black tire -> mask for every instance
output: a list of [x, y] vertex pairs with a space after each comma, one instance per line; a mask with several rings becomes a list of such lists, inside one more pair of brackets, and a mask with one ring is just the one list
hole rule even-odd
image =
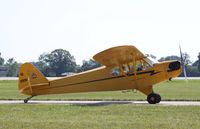
[[161, 96], [160, 95], [155, 93], [152, 93], [147, 96], [147, 100], [149, 104], [155, 104], [160, 102], [161, 100]]
[[161, 99], [161, 96], [158, 94], [156, 94], [157, 98], [156, 99], [156, 103], [160, 103]]
[[27, 103], [29, 101], [26, 99], [24, 99], [24, 103]]

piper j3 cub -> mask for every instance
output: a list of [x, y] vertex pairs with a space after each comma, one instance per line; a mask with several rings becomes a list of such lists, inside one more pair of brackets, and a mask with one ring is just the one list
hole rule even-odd
[[180, 75], [182, 71], [182, 64], [178, 61], [170, 61], [158, 63], [154, 64], [151, 60], [136, 48], [137, 47], [126, 45], [128, 46], [121, 46], [110, 48], [99, 53], [94, 56], [93, 58], [104, 66], [91, 70], [73, 75], [54, 80], [49, 80], [43, 76], [43, 74], [35, 67], [30, 63], [25, 63], [21, 66], [19, 74], [19, 89], [22, 93], [31, 96], [24, 100], [24, 103], [27, 103], [32, 97], [40, 95], [53, 94], [73, 93], [86, 92], [107, 91], [126, 90], [135, 89], [145, 94], [147, 98], [148, 103], [153, 104], [159, 103], [161, 101], [161, 97], [158, 93], [154, 93], [153, 86], [158, 83], [171, 79]]

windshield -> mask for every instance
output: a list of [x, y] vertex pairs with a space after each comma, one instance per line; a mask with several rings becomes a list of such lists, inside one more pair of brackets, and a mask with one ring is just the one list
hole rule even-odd
[[158, 61], [150, 56], [147, 57], [143, 59], [148, 63], [150, 63], [148, 64], [152, 66], [157, 63], [158, 63]]

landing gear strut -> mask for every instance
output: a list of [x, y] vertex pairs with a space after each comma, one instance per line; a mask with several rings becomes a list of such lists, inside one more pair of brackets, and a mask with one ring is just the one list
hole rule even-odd
[[147, 100], [149, 104], [155, 104], [160, 102], [161, 100], [161, 96], [159, 94], [155, 93], [152, 93], [147, 96]]
[[35, 96], [31, 96], [29, 97], [25, 99], [24, 98], [24, 103], [28, 103], [29, 100]]

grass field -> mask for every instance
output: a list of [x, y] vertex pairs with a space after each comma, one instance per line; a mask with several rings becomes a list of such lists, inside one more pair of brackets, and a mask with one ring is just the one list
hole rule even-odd
[[[161, 97], [162, 95], [162, 100], [200, 100], [200, 80], [189, 80], [187, 84], [184, 80], [174, 80], [172, 81], [159, 84], [154, 87], [155, 91], [155, 92], [160, 93]], [[132, 92], [123, 93], [120, 91], [116, 91], [112, 92], [102, 92], [82, 93], [70, 94], [56, 95], [52, 95], [38, 96], [32, 99], [41, 99], [68, 100], [145, 100], [146, 96], [139, 92], [136, 93]], [[0, 99], [8, 100], [9, 98], [10, 100], [17, 99], [23, 99], [27, 97], [27, 96], [21, 94], [18, 90], [17, 81], [0, 81]]]
[[[160, 105], [138, 104], [119, 104], [84, 106], [79, 105], [49, 104], [10, 104], [0, 105], [0, 129], [69, 129], [199, 129], [200, 125], [200, 106], [166, 106]], [[200, 100], [200, 80], [190, 80], [187, 84], [182, 80], [175, 80], [175, 81], [163, 83], [155, 86], [155, 92], [159, 92], [164, 100]], [[57, 95], [39, 96], [33, 99], [43, 99], [66, 100], [101, 100], [145, 100], [146, 96], [138, 92], [134, 93], [129, 92], [127, 93], [123, 93], [119, 91], [114, 92], [106, 92], [84, 93]], [[27, 97], [19, 93], [17, 86], [17, 81], [0, 81], [0, 99], [23, 99]]]
[[130, 104], [99, 106], [89, 106], [67, 105], [42, 105], [23, 104], [19, 105], [0, 105], [0, 129], [199, 129], [200, 125], [200, 112], [199, 107], [191, 106], [173, 106], [147, 105], [128, 105]]

